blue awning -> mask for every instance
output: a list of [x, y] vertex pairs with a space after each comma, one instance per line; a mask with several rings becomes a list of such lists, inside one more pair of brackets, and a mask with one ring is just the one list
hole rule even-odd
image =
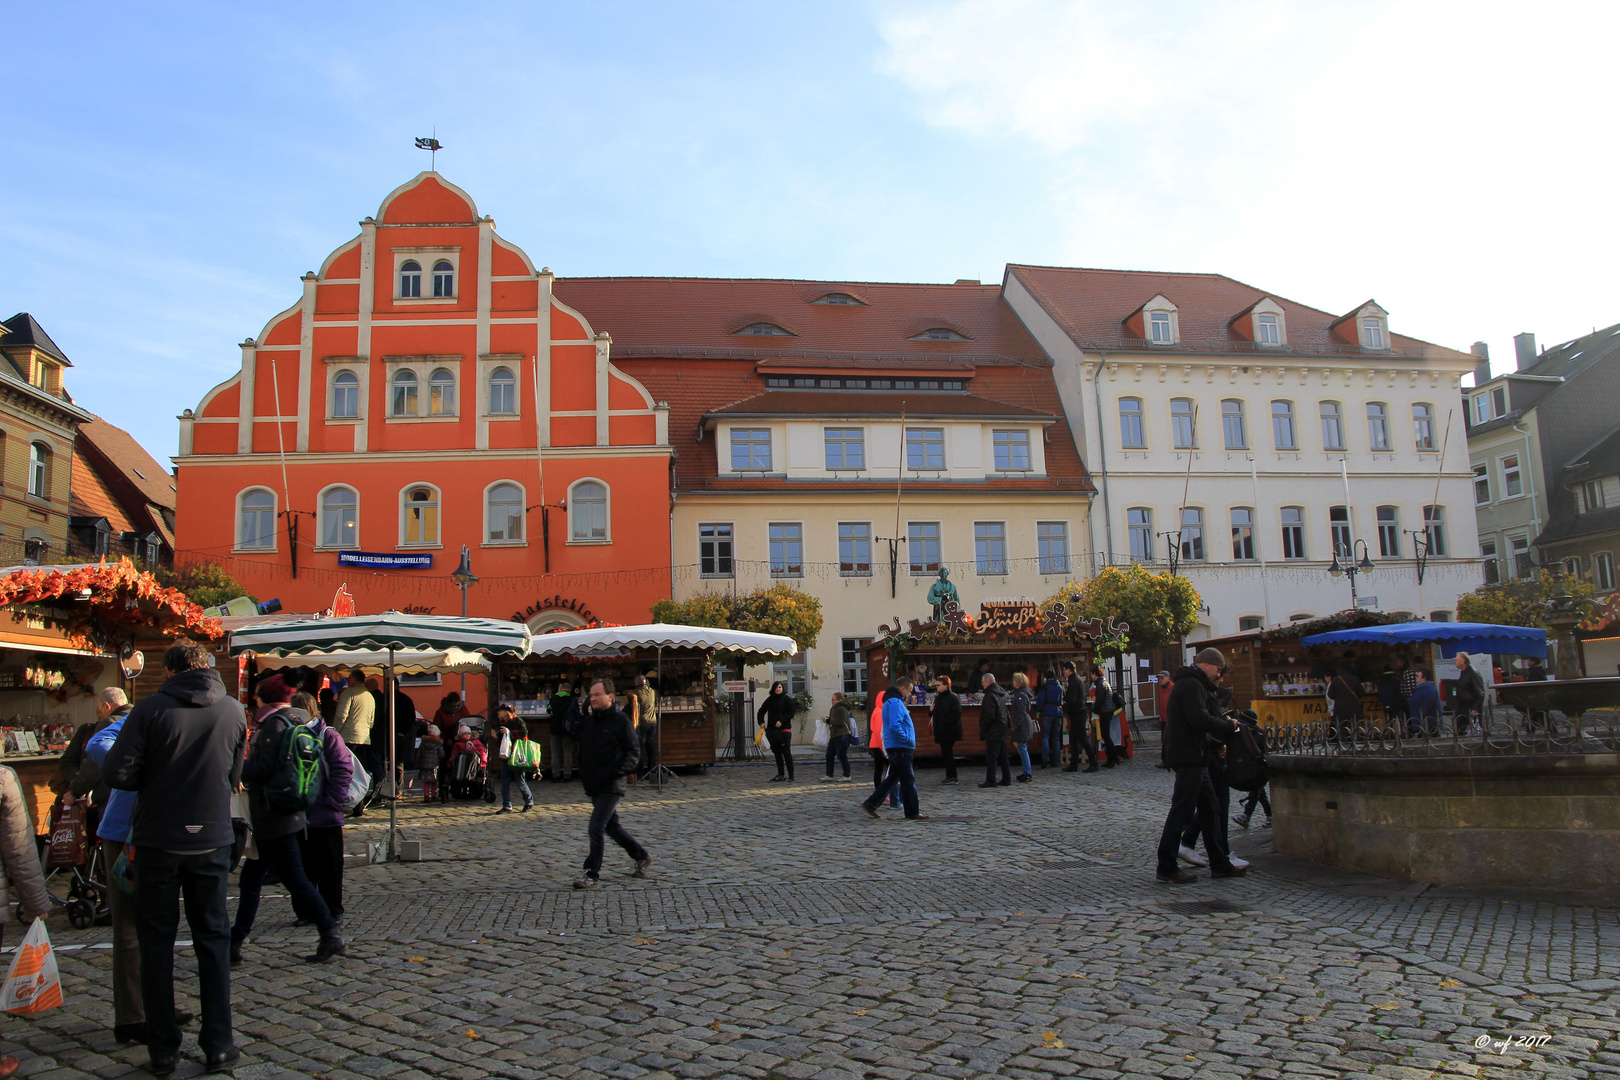
[[1304, 646], [1328, 645], [1343, 643], [1372, 643], [1392, 646], [1411, 643], [1440, 641], [1460, 651], [1546, 658], [1548, 654], [1546, 630], [1504, 625], [1455, 622], [1410, 622], [1336, 631], [1304, 637], [1301, 641]]

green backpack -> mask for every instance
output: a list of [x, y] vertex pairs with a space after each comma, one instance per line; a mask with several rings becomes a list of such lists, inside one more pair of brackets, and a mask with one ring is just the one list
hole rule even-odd
[[279, 746], [278, 766], [266, 786], [266, 795], [271, 809], [283, 813], [305, 812], [313, 805], [321, 793], [326, 773], [321, 737], [304, 724], [289, 723]]

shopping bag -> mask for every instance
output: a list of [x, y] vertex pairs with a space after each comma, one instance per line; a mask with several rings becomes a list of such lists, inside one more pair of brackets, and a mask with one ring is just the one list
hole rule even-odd
[[541, 746], [537, 741], [526, 739], [520, 739], [513, 744], [508, 759], [509, 764], [515, 769], [529, 769], [538, 768], [541, 764], [542, 753]]
[[363, 801], [370, 790], [372, 781], [370, 775], [362, 765], [357, 755], [351, 755], [353, 763], [353, 774], [345, 800], [344, 807], [345, 812], [351, 812]]
[[830, 739], [830, 729], [828, 723], [825, 719], [819, 719], [816, 723], [815, 733], [813, 738], [814, 744], [818, 747], [825, 748], [829, 745]]
[[762, 746], [765, 739], [765, 732], [763, 727], [757, 729], [753, 742], [756, 747]]
[[135, 886], [135, 847], [127, 843], [119, 846], [119, 853], [110, 869], [109, 875], [112, 883], [119, 891], [127, 895], [133, 895]]
[[0, 1011], [22, 1015], [38, 1013], [63, 1004], [63, 995], [57, 964], [44, 920], [36, 919], [31, 924], [10, 967], [4, 986], [0, 991]]
[[87, 858], [86, 802], [63, 796], [52, 810], [49, 848], [46, 864], [47, 868], [64, 868], [84, 865]]

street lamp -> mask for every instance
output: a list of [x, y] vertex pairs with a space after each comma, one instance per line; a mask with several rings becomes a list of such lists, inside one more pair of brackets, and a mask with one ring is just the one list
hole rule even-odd
[[[1357, 575], [1369, 573], [1375, 568], [1375, 564], [1370, 560], [1368, 547], [1365, 540], [1357, 539], [1352, 547], [1344, 552], [1346, 561], [1341, 565], [1337, 550], [1328, 571], [1334, 578], [1348, 573], [1351, 587], [1353, 609], [1358, 607], [1356, 580]], [[1355, 554], [1358, 547], [1362, 555], [1358, 564], [1355, 560]]]
[[[470, 564], [470, 551], [467, 545], [463, 545], [461, 551], [461, 558], [458, 566], [451, 576], [456, 585], [460, 588], [462, 595], [462, 615], [464, 619], [467, 615], [467, 590], [469, 586], [476, 583], [479, 579], [473, 574]], [[466, 676], [464, 672], [460, 679], [460, 687], [461, 699], [465, 704], [466, 696]]]

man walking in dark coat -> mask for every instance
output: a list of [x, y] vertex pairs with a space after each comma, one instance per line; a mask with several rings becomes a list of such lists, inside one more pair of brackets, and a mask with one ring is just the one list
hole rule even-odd
[[586, 795], [592, 800], [593, 808], [588, 825], [589, 853], [584, 865], [584, 874], [573, 883], [576, 889], [598, 888], [606, 837], [610, 837], [629, 854], [636, 864], [633, 877], [644, 877], [652, 861], [648, 851], [620, 824], [617, 808], [626, 791], [626, 777], [636, 771], [640, 760], [639, 742], [632, 720], [614, 705], [614, 686], [611, 679], [603, 678], [590, 683], [588, 697], [590, 713], [579, 736], [579, 769]]
[[1087, 761], [1086, 773], [1099, 771], [1096, 746], [1090, 721], [1090, 709], [1085, 682], [1079, 677], [1074, 661], [1064, 660], [1059, 669], [1066, 676], [1063, 697], [1063, 710], [1068, 719], [1070, 736], [1070, 761], [1064, 771], [1078, 771], [1081, 750], [1085, 753]]
[[980, 711], [979, 734], [985, 745], [987, 774], [985, 782], [979, 785], [980, 789], [997, 787], [996, 770], [999, 761], [1001, 773], [1000, 786], [1011, 786], [1010, 763], [1006, 741], [1010, 728], [1010, 715], [1006, 695], [991, 672], [986, 671], [981, 674], [982, 699]]
[[1220, 716], [1218, 709], [1215, 680], [1225, 666], [1224, 656], [1216, 649], [1207, 648], [1197, 653], [1192, 666], [1178, 670], [1169, 699], [1164, 737], [1164, 760], [1175, 775], [1171, 806], [1161, 836], [1157, 856], [1157, 881], [1182, 885], [1196, 880], [1196, 875], [1178, 869], [1177, 860], [1183, 831], [1197, 814], [1214, 877], [1239, 876], [1247, 870], [1233, 865], [1220, 835], [1221, 812], [1207, 766], [1211, 735], [1221, 740], [1236, 730], [1236, 723]]
[[230, 796], [240, 780], [246, 739], [246, 720], [241, 705], [228, 695], [204, 645], [184, 640], [168, 648], [163, 661], [169, 676], [159, 690], [134, 706], [103, 763], [103, 775], [113, 789], [139, 792], [129, 835], [137, 853], [136, 903], [142, 990], [152, 1073], [167, 1076], [177, 1067], [181, 1040], [173, 996], [174, 951], [182, 893], [198, 964], [202, 1020], [199, 1039], [209, 1070], [225, 1069], [240, 1056], [232, 1038], [229, 955], [230, 939], [226, 894], [232, 838]]

